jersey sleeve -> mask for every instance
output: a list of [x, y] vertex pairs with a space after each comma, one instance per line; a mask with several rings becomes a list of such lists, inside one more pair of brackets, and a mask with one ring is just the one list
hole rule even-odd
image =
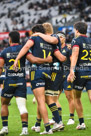
[[79, 41], [76, 37], [76, 39], [73, 39], [71, 44], [73, 49], [73, 47], [80, 47], [79, 44], [80, 46]]
[[30, 54], [32, 54], [32, 52], [31, 47], [28, 52], [27, 51], [26, 56]]
[[28, 39], [31, 40], [34, 44], [35, 40], [35, 36], [32, 36]]
[[52, 36], [57, 38], [58, 40], [58, 44], [53, 45], [54, 51], [55, 52], [61, 49], [61, 43], [59, 38], [57, 34], [52, 34]]

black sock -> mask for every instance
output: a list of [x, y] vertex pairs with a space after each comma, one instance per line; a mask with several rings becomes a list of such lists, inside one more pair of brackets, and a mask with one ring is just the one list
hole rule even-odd
[[74, 121], [74, 114], [70, 113], [70, 119], [73, 119]]
[[62, 108], [60, 107], [59, 106], [58, 110], [61, 121], [62, 121]]
[[41, 119], [37, 119], [36, 117], [36, 121], [35, 125], [36, 127], [41, 125]]
[[47, 132], [51, 129], [50, 126], [50, 125], [51, 124], [47, 123], [45, 125], [44, 123], [45, 129]]
[[2, 119], [2, 123], [3, 127], [9, 126], [8, 125], [8, 116], [3, 116], [1, 117]]
[[22, 121], [22, 129], [24, 127], [28, 127], [28, 122], [24, 121]]
[[55, 122], [58, 123], [61, 121], [59, 114], [58, 109], [56, 105], [56, 103], [55, 103], [48, 105], [55, 119]]
[[84, 118], [79, 118], [79, 120], [80, 126], [83, 122], [84, 124]]

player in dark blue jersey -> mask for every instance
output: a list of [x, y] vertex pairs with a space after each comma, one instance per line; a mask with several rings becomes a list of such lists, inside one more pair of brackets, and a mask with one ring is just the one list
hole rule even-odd
[[83, 113], [83, 108], [81, 102], [81, 93], [84, 87], [86, 87], [86, 89], [88, 92], [89, 98], [91, 103], [91, 52], [90, 54], [91, 50], [91, 38], [89, 38], [86, 36], [87, 28], [87, 24], [84, 22], [78, 22], [74, 24], [75, 33], [75, 37], [77, 38], [73, 39], [72, 44], [72, 59], [71, 64], [70, 73], [68, 77], [68, 81], [73, 81], [74, 79], [74, 70], [75, 72], [76, 78], [74, 82], [74, 87], [73, 85], [74, 89], [75, 103], [76, 110], [79, 118], [79, 125], [75, 128], [79, 130], [87, 128], [86, 127], [84, 122]]
[[[64, 80], [63, 81], [63, 85], [59, 87], [63, 88], [60, 90], [62, 91], [64, 89], [65, 94], [69, 104], [70, 117], [67, 123], [67, 125], [75, 124], [74, 123], [74, 111], [75, 109], [74, 102], [73, 89], [72, 91], [73, 85], [71, 82], [67, 82], [67, 77], [70, 71], [70, 64], [72, 52], [72, 50], [68, 48], [68, 47], [65, 43], [66, 38], [64, 33], [59, 31], [58, 33], [57, 31], [57, 35], [60, 37], [61, 45], [61, 51], [64, 56], [66, 56], [66, 61], [65, 61], [62, 63], [63, 67], [63, 76]], [[59, 106], [59, 101], [58, 104]]]
[[[19, 135], [27, 135], [28, 133], [28, 113], [26, 107], [26, 89], [25, 72], [25, 58], [27, 58], [30, 62], [32, 60], [33, 63], [37, 63], [35, 61], [38, 61], [37, 58], [33, 57], [33, 59], [32, 57], [30, 53], [29, 53], [23, 57], [18, 62], [18, 68], [19, 68], [17, 72], [15, 72], [13, 68], [13, 64], [17, 55], [23, 46], [19, 45], [20, 36], [18, 32], [14, 31], [9, 33], [9, 39], [10, 47], [7, 48], [1, 52], [0, 57], [0, 75], [1, 75], [3, 68], [4, 64], [6, 64], [6, 78], [4, 84], [4, 88], [1, 95], [1, 104], [2, 102], [1, 111], [2, 121], [3, 127], [0, 132], [0, 134], [7, 134], [8, 132], [8, 105], [12, 97], [15, 96], [16, 98], [17, 105], [19, 109], [21, 117], [22, 123], [22, 133]], [[38, 60], [41, 61], [41, 59]]]
[[7, 48], [2, 51], [0, 55], [0, 74], [2, 73], [2, 69], [5, 63], [6, 65], [6, 78], [4, 82], [4, 87], [2, 91], [1, 98], [1, 104], [2, 102], [1, 111], [2, 123], [3, 127], [0, 132], [0, 134], [7, 134], [8, 132], [8, 105], [12, 97], [15, 96], [16, 98], [17, 105], [19, 109], [21, 116], [22, 123], [23, 129], [21, 135], [24, 133], [24, 134], [28, 134], [28, 113], [26, 107], [26, 89], [25, 74], [24, 69], [20, 69], [22, 68], [20, 67], [24, 68], [25, 66], [25, 56], [19, 61], [18, 62], [19, 68], [18, 72], [15, 72], [13, 69], [13, 64], [18, 53], [22, 47], [19, 43], [20, 36], [18, 32], [14, 31], [14, 32], [9, 33], [9, 39], [10, 47]]
[[[43, 119], [46, 131], [44, 132], [47, 134], [51, 134], [52, 132], [50, 126], [48, 122], [49, 122], [48, 119], [48, 115], [45, 103], [45, 92], [44, 94], [45, 88], [45, 80], [49, 80], [47, 79], [50, 78], [50, 70], [47, 70], [47, 68], [48, 67], [50, 66], [48, 62], [47, 64], [39, 65], [33, 65], [38, 68], [36, 69], [38, 70], [31, 71], [31, 77], [32, 77], [31, 79], [32, 89], [35, 96], [37, 100], [39, 108], [39, 110]], [[16, 62], [15, 67], [18, 61], [17, 60], [19, 60], [32, 46], [32, 51], [33, 55], [37, 56], [35, 57], [46, 58], [48, 55], [49, 54], [50, 56], [53, 51], [53, 49], [51, 45], [47, 43], [39, 37], [31, 37], [30, 40], [28, 40], [24, 47], [22, 49], [17, 57]], [[42, 25], [38, 25], [34, 27], [33, 27], [32, 31], [37, 31], [37, 27], [38, 28], [40, 32], [41, 31], [40, 29], [44, 30], [42, 32], [44, 33], [45, 32], [43, 27]], [[46, 69], [42, 70], [44, 68], [46, 68]]]
[[1, 97], [1, 93], [3, 88], [3, 83], [6, 77], [5, 76], [5, 69], [3, 69], [2, 74], [0, 77], [0, 95]]
[[[33, 91], [38, 103], [39, 108], [45, 124], [49, 123], [48, 122], [48, 118], [46, 112], [47, 112], [45, 107], [45, 102], [43, 100], [44, 98], [42, 97], [45, 97], [43, 95], [45, 95], [44, 93], [45, 81], [45, 77], [48, 77], [46, 78], [50, 77], [49, 74], [50, 70], [48, 70], [47, 71], [47, 67], [51, 66], [48, 64], [44, 64], [40, 66], [43, 68], [44, 68], [45, 66], [46, 70], [41, 71], [39, 68], [40, 65], [37, 65], [37, 70], [32, 73], [32, 85]], [[31, 46], [32, 48], [33, 55], [37, 56], [37, 55], [42, 58], [45, 58], [46, 56], [46, 55], [50, 54], [48, 55], [52, 54], [53, 50], [51, 44], [49, 44], [39, 37], [31, 37], [31, 38], [26, 44], [22, 50], [20, 52], [16, 60], [15, 65], [16, 66], [18, 59], [19, 59], [24, 55], [26, 51], [30, 49]], [[43, 133], [47, 134], [51, 132], [49, 127], [49, 124], [47, 128], [46, 126], [46, 131], [41, 134], [45, 134]], [[53, 40], [54, 38], [55, 45], [58, 41], [57, 38], [54, 37]], [[44, 111], [40, 109], [45, 108]], [[40, 97], [43, 98], [40, 101]], [[41, 93], [39, 93], [40, 91], [38, 90], [41, 90]], [[45, 119], [44, 116], [44, 112], [45, 114]], [[35, 73], [35, 76], [33, 76], [34, 75]], [[35, 64], [34, 66], [36, 66]], [[42, 93], [42, 95], [40, 94]], [[48, 127], [48, 131], [47, 129]]]
[[[53, 59], [53, 63], [51, 69], [52, 67], [51, 74], [52, 72], [51, 77], [51, 79], [49, 83], [49, 85], [46, 89], [45, 91], [46, 99], [47, 104], [52, 112], [52, 113], [54, 116], [56, 124], [60, 121], [62, 121], [61, 119], [61, 114], [59, 117], [58, 112], [60, 109], [61, 108], [57, 108], [55, 101], [56, 101], [58, 96], [60, 84], [62, 84], [63, 75], [62, 74], [62, 63], [59, 61], [64, 61], [66, 57], [61, 54], [60, 51], [61, 47], [60, 45], [60, 41], [57, 35], [53, 34], [53, 29], [51, 24], [49, 23], [44, 23], [43, 25], [45, 29], [46, 33], [46, 35], [45, 35], [41, 33], [37, 33], [33, 35], [37, 36], [38, 35], [48, 42], [49, 42], [53, 44], [54, 43], [55, 45], [54, 39], [55, 36], [58, 40], [58, 44], [56, 44], [57, 47], [56, 48], [54, 51], [53, 56], [54, 56]], [[55, 124], [54, 123], [53, 130], [54, 132], [56, 128], [57, 129]], [[60, 128], [64, 127], [62, 122], [61, 123], [62, 127]], [[52, 110], [53, 109], [55, 110]], [[33, 127], [32, 128], [33, 130]]]

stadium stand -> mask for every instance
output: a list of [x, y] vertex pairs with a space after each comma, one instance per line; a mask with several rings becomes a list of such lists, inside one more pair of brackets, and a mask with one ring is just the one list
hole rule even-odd
[[[0, 32], [8, 32], [14, 30], [30, 30], [33, 25], [37, 23], [42, 23], [48, 21], [52, 23], [54, 27], [54, 30], [58, 31], [58, 27], [62, 26], [66, 26], [73, 25], [74, 22], [80, 20], [88, 22], [91, 22], [91, 8], [90, 0], [38, 0], [20, 0], [22, 1], [14, 0], [1, 0], [0, 3]], [[70, 43], [73, 37], [73, 32], [69, 32], [71, 31], [67, 29], [65, 29], [67, 39], [67, 43]], [[3, 45], [4, 48], [5, 47], [8, 45], [8, 41], [7, 38], [2, 41], [0, 39], [0, 51]], [[89, 37], [91, 33], [91, 23], [89, 25]], [[24, 39], [21, 40], [21, 41], [23, 40], [24, 43]]]

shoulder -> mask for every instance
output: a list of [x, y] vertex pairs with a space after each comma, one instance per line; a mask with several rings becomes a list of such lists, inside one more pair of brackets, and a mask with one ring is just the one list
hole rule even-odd
[[41, 40], [42, 38], [38, 36], [32, 36], [28, 39], [34, 42]]
[[81, 43], [81, 39], [82, 38], [78, 37], [73, 39], [71, 44], [73, 48], [74, 45], [75, 46], [79, 47]]

